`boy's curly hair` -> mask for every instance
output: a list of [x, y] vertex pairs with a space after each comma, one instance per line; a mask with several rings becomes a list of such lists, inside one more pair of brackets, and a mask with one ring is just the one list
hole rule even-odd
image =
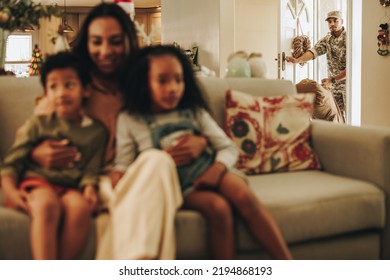
[[79, 79], [81, 83], [84, 87], [91, 83], [91, 78], [90, 74], [88, 70], [82, 62], [78, 55], [68, 52], [64, 51], [53, 55], [48, 56], [46, 60], [43, 64], [41, 70], [41, 75], [40, 79], [41, 83], [44, 88], [46, 87], [47, 76], [54, 70], [59, 69], [70, 68], [76, 72]]

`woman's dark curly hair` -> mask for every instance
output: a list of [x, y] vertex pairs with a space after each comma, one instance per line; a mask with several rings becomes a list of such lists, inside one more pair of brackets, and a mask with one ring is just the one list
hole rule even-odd
[[172, 56], [177, 58], [182, 67], [184, 84], [184, 92], [177, 109], [191, 109], [194, 113], [201, 108], [209, 110], [201, 90], [196, 81], [191, 63], [186, 55], [179, 48], [169, 45], [159, 45], [146, 47], [131, 55], [129, 59], [126, 63], [126, 68], [122, 77], [121, 78], [121, 89], [124, 95], [124, 101], [125, 109], [130, 113], [143, 114], [147, 114], [151, 113], [151, 95], [149, 85], [149, 78], [150, 62], [151, 58], [165, 56]]
[[136, 30], [134, 24], [124, 10], [118, 5], [114, 3], [103, 3], [94, 7], [88, 14], [84, 21], [74, 42], [72, 42], [72, 52], [76, 53], [85, 60], [85, 62], [90, 70], [95, 67], [93, 62], [88, 51], [88, 32], [91, 22], [98, 18], [107, 17], [111, 17], [117, 20], [121, 27], [123, 31], [125, 38], [125, 42], [128, 56], [132, 51], [137, 51], [139, 48]]

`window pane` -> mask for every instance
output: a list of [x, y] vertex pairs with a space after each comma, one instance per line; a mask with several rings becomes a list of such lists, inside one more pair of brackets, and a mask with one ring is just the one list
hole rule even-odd
[[9, 64], [5, 64], [5, 69], [6, 71], [10, 71], [14, 73], [16, 77], [28, 77], [29, 75], [29, 67], [30, 63], [23, 63], [13, 64], [7, 63]]
[[11, 35], [8, 37], [7, 44], [6, 58], [6, 62], [14, 62], [18, 61], [29, 62], [31, 58], [32, 52], [32, 35], [30, 34], [24, 34], [22, 35]]

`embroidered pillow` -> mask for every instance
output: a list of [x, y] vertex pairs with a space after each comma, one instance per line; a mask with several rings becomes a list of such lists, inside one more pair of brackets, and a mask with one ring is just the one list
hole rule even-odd
[[320, 169], [320, 164], [309, 143], [310, 129], [310, 120], [313, 110], [314, 94], [296, 94], [273, 97], [268, 97], [252, 96], [248, 94], [233, 90], [227, 90], [226, 97], [225, 130], [229, 137], [233, 140], [240, 150], [240, 157], [235, 167], [248, 174], [252, 174], [312, 169]]

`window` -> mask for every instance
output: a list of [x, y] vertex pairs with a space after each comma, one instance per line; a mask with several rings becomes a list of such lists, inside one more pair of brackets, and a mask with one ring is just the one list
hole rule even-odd
[[6, 56], [5, 61], [5, 70], [14, 72], [18, 77], [24, 77], [28, 76], [29, 66], [32, 54], [32, 34], [20, 33], [22, 34], [13, 34], [8, 37], [7, 44]]

